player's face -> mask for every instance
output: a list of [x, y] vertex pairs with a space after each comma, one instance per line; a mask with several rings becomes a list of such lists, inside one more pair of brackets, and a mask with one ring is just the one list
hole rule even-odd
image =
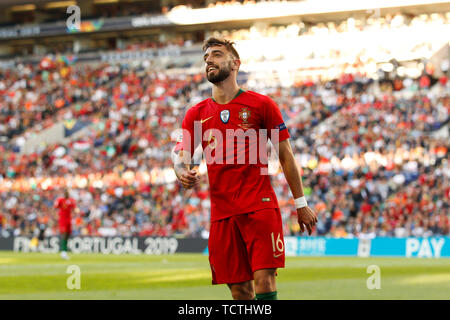
[[212, 46], [207, 49], [204, 56], [205, 66], [205, 70], [208, 81], [214, 84], [221, 82], [229, 77], [230, 73], [232, 72], [232, 68], [233, 60], [231, 56], [227, 50], [222, 46]]

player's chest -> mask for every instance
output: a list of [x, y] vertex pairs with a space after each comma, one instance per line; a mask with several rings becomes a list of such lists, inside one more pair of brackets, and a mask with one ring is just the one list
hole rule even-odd
[[60, 205], [61, 209], [66, 210], [72, 206], [72, 202], [69, 200], [64, 200], [66, 201], [62, 201]]
[[210, 129], [217, 129], [222, 130], [233, 129], [235, 130], [240, 129], [244, 130], [253, 129], [260, 129], [263, 123], [262, 106], [257, 106], [238, 104], [231, 104], [220, 106], [222, 105], [212, 105], [200, 112], [200, 123], [203, 131]]

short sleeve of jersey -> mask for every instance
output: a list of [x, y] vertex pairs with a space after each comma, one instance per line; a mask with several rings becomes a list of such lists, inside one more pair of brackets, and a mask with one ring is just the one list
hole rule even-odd
[[287, 128], [284, 122], [279, 108], [275, 102], [271, 98], [267, 97], [265, 101], [264, 125], [267, 130], [268, 137], [272, 140], [272, 134], [271, 129], [278, 129], [278, 142], [288, 139], [290, 136]]
[[196, 117], [197, 113], [194, 108], [190, 108], [187, 112], [182, 123], [182, 127], [183, 133], [176, 145], [175, 149], [176, 151], [183, 150], [189, 152], [190, 155], [192, 155], [195, 149], [194, 142], [194, 121], [196, 121]]

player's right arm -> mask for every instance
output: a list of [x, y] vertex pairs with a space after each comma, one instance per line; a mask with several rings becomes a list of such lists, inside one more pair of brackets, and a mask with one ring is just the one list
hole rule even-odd
[[192, 168], [192, 155], [199, 142], [194, 141], [194, 122], [196, 117], [194, 108], [190, 108], [187, 112], [182, 124], [183, 133], [180, 141], [178, 141], [172, 152], [172, 158], [174, 171], [179, 181], [180, 181], [184, 188], [189, 189], [193, 187], [198, 183], [199, 179], [198, 173], [196, 169]]
[[199, 179], [199, 177], [196, 170], [195, 169], [191, 169], [191, 165], [188, 163], [184, 163], [183, 160], [183, 150], [180, 150], [180, 151], [176, 157], [176, 159], [174, 165], [174, 170], [177, 177], [179, 181], [180, 181], [184, 188], [189, 189], [193, 187], [198, 183]]

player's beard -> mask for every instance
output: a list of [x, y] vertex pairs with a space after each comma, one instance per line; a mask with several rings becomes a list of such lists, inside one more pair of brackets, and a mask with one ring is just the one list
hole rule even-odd
[[208, 73], [207, 71], [207, 77], [208, 81], [214, 84], [221, 82], [228, 78], [231, 72], [231, 62], [228, 62], [225, 67], [221, 67], [217, 69], [219, 70], [216, 74]]

